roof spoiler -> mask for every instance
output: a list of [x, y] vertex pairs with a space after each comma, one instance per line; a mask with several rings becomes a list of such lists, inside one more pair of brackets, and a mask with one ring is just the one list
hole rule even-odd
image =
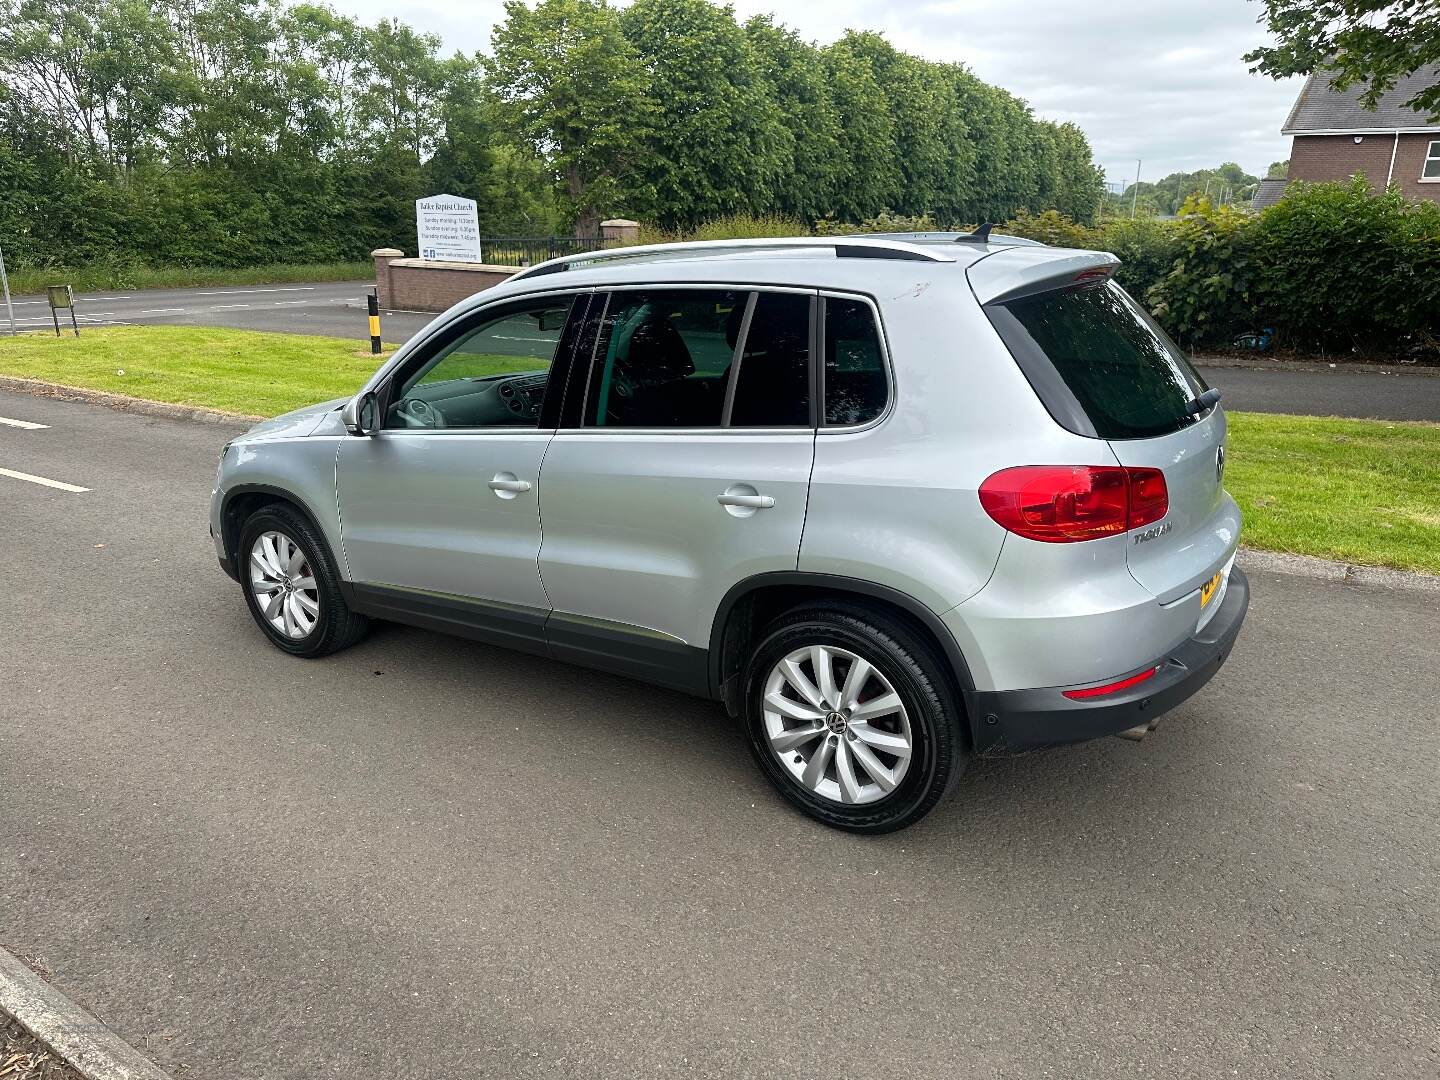
[[1101, 282], [1111, 277], [1121, 261], [1112, 254], [1041, 247], [1008, 247], [976, 262], [966, 271], [971, 287], [980, 303], [986, 304], [1016, 299], [1024, 295], [1080, 284]]

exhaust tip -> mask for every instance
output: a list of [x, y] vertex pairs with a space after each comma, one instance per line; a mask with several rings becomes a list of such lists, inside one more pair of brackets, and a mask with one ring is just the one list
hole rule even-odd
[[1151, 723], [1147, 722], [1116, 733], [1115, 737], [1137, 742], [1143, 741], [1152, 729]]

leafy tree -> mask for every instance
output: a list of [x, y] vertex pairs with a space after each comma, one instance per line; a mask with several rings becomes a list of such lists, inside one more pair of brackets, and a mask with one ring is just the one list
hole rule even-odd
[[[1243, 57], [1252, 68], [1276, 78], [1327, 70], [1333, 72], [1331, 83], [1339, 89], [1363, 85], [1362, 102], [1371, 109], [1399, 79], [1440, 64], [1440, 3], [1435, 0], [1265, 0], [1264, 21], [1277, 43], [1255, 49]], [[1408, 99], [1408, 105], [1440, 120], [1440, 80], [1435, 80]]]
[[858, 55], [850, 39], [842, 38], [824, 50], [823, 57], [844, 136], [837, 164], [841, 176], [833, 210], [840, 216], [855, 219], [871, 216], [900, 202], [903, 184], [895, 126], [888, 101], [866, 56]]
[[840, 117], [819, 50], [800, 39], [797, 34], [776, 24], [771, 16], [755, 16], [744, 25], [756, 58], [758, 76], [775, 102], [781, 121], [777, 131], [781, 156], [786, 158], [772, 202], [783, 212], [815, 220], [832, 211], [844, 180], [839, 166], [844, 135]]
[[772, 95], [749, 37], [735, 21], [733, 9], [700, 0], [637, 0], [621, 14], [621, 25], [649, 75], [656, 122], [649, 128], [646, 151], [633, 168], [643, 190], [650, 193], [648, 209], [664, 225], [693, 222], [741, 209], [756, 211], [770, 207], [793, 158], [780, 109]]
[[507, 0], [505, 21], [497, 25], [492, 36], [492, 56], [486, 65], [489, 84], [499, 103], [499, 117], [539, 161], [547, 162], [561, 180], [582, 233], [593, 235], [604, 209], [612, 209], [623, 195], [639, 194], [625, 182], [641, 152], [654, 109], [648, 72], [622, 31], [617, 11], [602, 0], [543, 0], [532, 9], [519, 0]]

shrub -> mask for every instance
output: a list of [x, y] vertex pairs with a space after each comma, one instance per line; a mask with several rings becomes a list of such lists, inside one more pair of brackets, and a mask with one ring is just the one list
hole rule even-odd
[[1174, 336], [1186, 345], [1227, 339], [1252, 324], [1254, 309], [1252, 295], [1254, 231], [1252, 217], [1230, 207], [1214, 207], [1206, 198], [1190, 198], [1183, 207], [1176, 230], [1179, 253], [1172, 268], [1164, 278], [1148, 290], [1145, 299], [1160, 322]]
[[921, 232], [936, 231], [938, 227], [934, 218], [927, 213], [917, 216], [908, 216], [895, 214], [888, 210], [884, 210], [875, 217], [863, 220], [858, 224], [843, 222], [829, 217], [816, 222], [814, 232], [820, 236], [905, 232]]
[[642, 245], [691, 241], [800, 236], [809, 235], [811, 230], [800, 220], [779, 214], [761, 215], [738, 213], [709, 220], [689, 230], [667, 230], [650, 223], [642, 223], [638, 232], [637, 243]]
[[1294, 346], [1344, 348], [1370, 351], [1412, 341], [1432, 342], [1440, 330], [1440, 205], [1408, 201], [1394, 190], [1373, 196], [1362, 176], [1348, 183], [1298, 185], [1256, 219], [1257, 319], [1276, 328], [1281, 341]]

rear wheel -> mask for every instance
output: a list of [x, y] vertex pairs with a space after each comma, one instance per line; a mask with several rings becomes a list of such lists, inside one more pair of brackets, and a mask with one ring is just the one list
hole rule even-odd
[[877, 612], [837, 607], [800, 608], [776, 620], [764, 633], [746, 668], [746, 720], [751, 747], [762, 770], [790, 802], [827, 825], [858, 832], [881, 833], [903, 828], [922, 818], [956, 782], [967, 761], [961, 730], [961, 714], [935, 653], [917, 633]]
[[360, 640], [368, 628], [368, 618], [350, 611], [339, 590], [339, 575], [325, 542], [302, 515], [282, 504], [262, 508], [245, 521], [239, 540], [238, 563], [248, 609], [269, 640], [281, 650], [301, 657], [319, 657], [342, 649]]

